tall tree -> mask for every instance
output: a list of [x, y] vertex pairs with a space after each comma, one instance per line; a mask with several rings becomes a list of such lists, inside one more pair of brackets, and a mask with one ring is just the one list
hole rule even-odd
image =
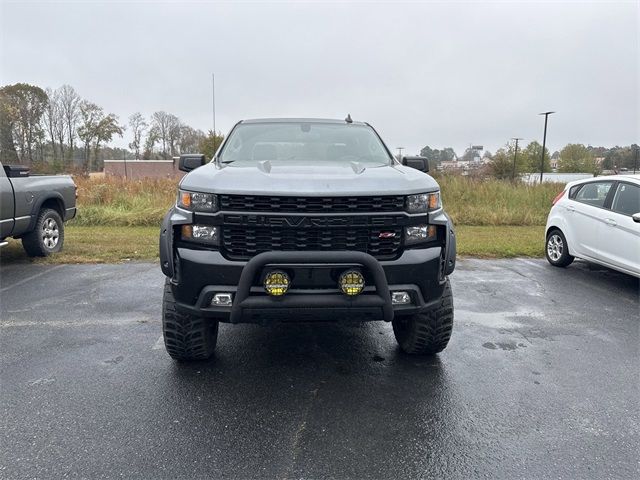
[[176, 126], [179, 132], [179, 121], [176, 116], [164, 111], [159, 111], [152, 114], [152, 125], [162, 146], [162, 158], [167, 160], [168, 156], [167, 148], [173, 148], [172, 144], [177, 140], [176, 135]]
[[129, 117], [129, 124], [133, 138], [133, 141], [129, 144], [129, 148], [130, 148], [134, 151], [136, 160], [140, 158], [140, 152], [142, 140], [142, 137], [148, 126], [148, 125], [144, 118], [140, 112], [137, 112]]
[[33, 162], [38, 143], [42, 138], [42, 129], [41, 120], [46, 108], [48, 101], [45, 91], [39, 87], [23, 83], [18, 83], [0, 88], [0, 95], [3, 106], [2, 114], [7, 116], [6, 122], [10, 128], [14, 142], [18, 147], [17, 151], [19, 160], [24, 163], [29, 164]]
[[79, 104], [80, 124], [77, 130], [77, 134], [84, 144], [83, 170], [87, 173], [90, 169], [90, 161], [91, 147], [97, 138], [99, 125], [103, 117], [103, 109], [95, 104], [85, 100]]
[[199, 147], [202, 140], [206, 138], [205, 133], [200, 130], [193, 129], [192, 127], [186, 125], [182, 125], [178, 145], [180, 153], [199, 153]]
[[175, 156], [177, 152], [178, 145], [182, 131], [181, 129], [182, 125], [181, 121], [175, 115], [169, 114], [168, 119], [168, 139], [169, 153], [171, 157]]
[[147, 160], [153, 158], [155, 146], [158, 141], [159, 137], [157, 129], [154, 125], [149, 130], [145, 142], [143, 154], [143, 159]]
[[206, 156], [207, 159], [211, 160], [214, 156], [218, 148], [224, 140], [224, 136], [209, 130], [208, 134], [199, 141], [198, 151]]
[[55, 163], [57, 159], [57, 147], [56, 149], [57, 134], [55, 125], [57, 117], [56, 112], [56, 92], [49, 88], [45, 89], [48, 99], [47, 105], [42, 119], [44, 128], [49, 136], [49, 139], [51, 147], [52, 158]]
[[69, 147], [69, 158], [73, 164], [74, 150], [74, 140], [77, 134], [78, 123], [80, 114], [80, 106], [83, 101], [71, 85], [64, 85], [59, 88], [60, 105], [65, 124]]
[[[521, 153], [523, 160], [522, 164], [523, 170], [529, 173], [539, 172], [542, 159], [542, 145], [536, 141], [532, 141], [523, 149]], [[549, 150], [545, 148], [544, 167], [544, 172], [551, 172], [551, 167]]]
[[584, 173], [598, 173], [598, 168], [594, 161], [592, 153], [588, 148], [581, 144], [568, 144], [560, 151], [559, 168], [559, 172]]
[[99, 163], [99, 151], [100, 145], [111, 141], [114, 135], [122, 136], [124, 132], [124, 128], [119, 125], [118, 118], [115, 114], [111, 113], [105, 116], [102, 116], [97, 124], [94, 145], [94, 151], [95, 167], [102, 167]]

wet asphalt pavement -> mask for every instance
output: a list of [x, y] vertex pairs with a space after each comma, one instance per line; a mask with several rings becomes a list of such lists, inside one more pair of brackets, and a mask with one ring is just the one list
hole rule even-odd
[[542, 260], [462, 260], [452, 278], [456, 313], [454, 334], [448, 349], [435, 358], [409, 357], [398, 352], [390, 324], [342, 325], [222, 326], [215, 360], [179, 367], [167, 356], [159, 340], [162, 276], [156, 264], [38, 266], [21, 264], [3, 265], [0, 270], [0, 432], [0, 478], [449, 478], [637, 478], [639, 474], [639, 318], [638, 281], [632, 277], [578, 262], [565, 270], [550, 267]]

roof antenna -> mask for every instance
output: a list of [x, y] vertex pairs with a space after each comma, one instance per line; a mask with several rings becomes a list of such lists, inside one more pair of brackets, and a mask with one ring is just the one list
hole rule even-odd
[[350, 124], [354, 122], [353, 121], [350, 115], [349, 113], [345, 119], [345, 122]]

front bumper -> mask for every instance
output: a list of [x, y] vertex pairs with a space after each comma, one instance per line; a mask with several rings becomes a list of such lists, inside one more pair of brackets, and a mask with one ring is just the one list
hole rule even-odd
[[[260, 254], [247, 261], [229, 260], [219, 251], [174, 247], [172, 240], [173, 225], [180, 224], [179, 212], [169, 212], [162, 226], [160, 244], [160, 259], [163, 272], [170, 278], [177, 309], [201, 317], [234, 323], [262, 323], [295, 321], [338, 320], [368, 321], [373, 320], [391, 321], [395, 315], [409, 315], [435, 306], [443, 294], [446, 277], [455, 267], [455, 237], [449, 218], [443, 214], [440, 220], [448, 226], [445, 245], [426, 248], [406, 249], [397, 259], [380, 261], [365, 253], [354, 251], [304, 251], [288, 252], [276, 251]], [[262, 286], [263, 273], [269, 269], [285, 269], [293, 279], [289, 291], [282, 297], [267, 296]], [[348, 297], [339, 290], [337, 280], [339, 273], [351, 267], [360, 268], [365, 277], [367, 287], [357, 297]], [[233, 293], [233, 307], [210, 305], [214, 293]], [[407, 291], [412, 299], [410, 304], [392, 305], [390, 295], [391, 291]]]

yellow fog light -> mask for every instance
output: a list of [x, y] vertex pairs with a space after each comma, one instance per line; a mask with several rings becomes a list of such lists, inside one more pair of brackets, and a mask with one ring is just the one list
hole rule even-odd
[[353, 296], [357, 295], [361, 293], [365, 285], [365, 281], [363, 275], [359, 272], [355, 270], [350, 270], [341, 274], [339, 280], [339, 284], [341, 289], [346, 295]]
[[272, 271], [267, 274], [264, 281], [264, 287], [266, 291], [269, 295], [277, 296], [281, 296], [285, 294], [289, 288], [290, 280], [289, 276], [285, 272], [279, 271]]

